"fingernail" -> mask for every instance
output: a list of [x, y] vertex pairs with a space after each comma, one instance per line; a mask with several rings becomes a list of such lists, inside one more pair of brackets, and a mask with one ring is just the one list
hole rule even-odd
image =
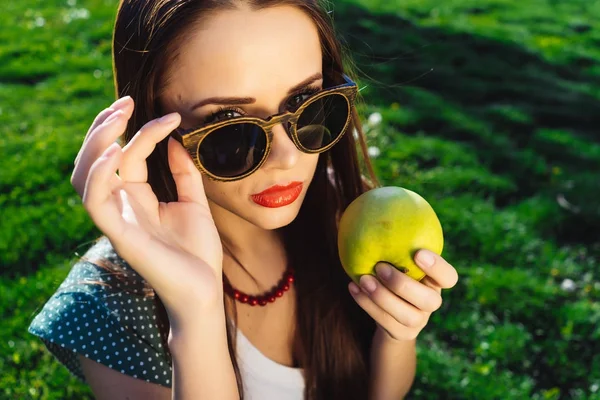
[[175, 113], [172, 113], [165, 115], [159, 119], [158, 118], [158, 122], [164, 124], [168, 124], [174, 122], [178, 117], [178, 113], [174, 112]]
[[349, 286], [349, 288], [350, 292], [354, 295], [358, 295], [360, 293], [360, 289], [355, 283], [351, 283]]
[[369, 293], [373, 293], [376, 290], [377, 286], [373, 277], [366, 275], [365, 275], [360, 278], [360, 284], [363, 289]]
[[417, 254], [417, 261], [421, 267], [427, 268], [430, 267], [434, 264], [434, 257], [432, 253], [428, 250], [422, 249]]
[[120, 146], [115, 142], [108, 147], [105, 153], [105, 157], [108, 157], [106, 158], [113, 156], [119, 148]]
[[116, 110], [111, 116], [106, 119], [104, 123], [107, 124], [112, 122], [116, 120], [123, 115], [123, 111], [121, 110]]
[[130, 104], [129, 100], [132, 98], [128, 95], [129, 96], [125, 96], [119, 99], [113, 103], [112, 108], [118, 109], [122, 109], [126, 106]]
[[392, 270], [390, 266], [384, 263], [378, 263], [375, 269], [378, 276], [385, 280], [387, 280], [391, 277], [392, 273]]

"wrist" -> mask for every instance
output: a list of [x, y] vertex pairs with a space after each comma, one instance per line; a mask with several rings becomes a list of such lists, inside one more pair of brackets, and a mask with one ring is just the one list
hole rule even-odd
[[174, 393], [173, 398], [180, 399], [239, 399], [236, 377], [229, 351], [224, 310], [223, 308], [205, 309], [201, 311], [195, 308], [195, 318], [186, 318], [175, 321], [169, 333], [168, 346], [172, 356], [172, 368]]
[[190, 338], [197, 338], [205, 336], [211, 336], [224, 333], [226, 328], [225, 326], [226, 320], [224, 304], [216, 302], [210, 305], [204, 304], [201, 306], [190, 304], [186, 312], [182, 312], [175, 314], [168, 313], [170, 326], [169, 339], [169, 344], [173, 339], [174, 342], [186, 341]]
[[409, 343], [416, 343], [416, 337], [408, 337], [405, 339], [398, 339], [393, 337], [384, 329], [378, 325], [374, 336], [374, 341], [381, 344], [388, 345], [392, 346], [405, 345]]
[[213, 282], [204, 282], [200, 285], [196, 284], [182, 284], [179, 288], [173, 289], [186, 294], [175, 299], [171, 303], [166, 299], [162, 300], [172, 328], [178, 326], [193, 326], [199, 323], [202, 319], [212, 320], [220, 318], [224, 319], [225, 306], [224, 301], [224, 295], [222, 279], [220, 276], [215, 276]]

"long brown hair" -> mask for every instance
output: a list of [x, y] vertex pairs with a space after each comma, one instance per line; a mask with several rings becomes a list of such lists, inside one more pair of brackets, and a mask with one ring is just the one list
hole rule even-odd
[[[305, 398], [322, 400], [341, 399], [364, 399], [368, 397], [370, 347], [375, 325], [371, 318], [357, 306], [347, 290], [349, 279], [342, 269], [337, 251], [337, 224], [342, 211], [360, 194], [378, 184], [367, 154], [365, 140], [357, 112], [353, 111], [352, 122], [343, 138], [329, 151], [320, 155], [316, 171], [297, 218], [290, 224], [280, 229], [289, 259], [296, 269], [297, 319], [295, 341], [296, 356], [304, 371], [306, 385]], [[177, 56], [178, 47], [192, 28], [202, 19], [219, 10], [236, 8], [241, 1], [233, 0], [121, 0], [115, 24], [113, 42], [113, 66], [117, 98], [130, 94], [136, 106], [120, 144], [128, 143], [145, 122], [163, 115], [159, 99], [169, 65]], [[311, 17], [318, 29], [322, 46], [324, 86], [343, 83], [342, 74], [352, 75], [346, 70], [350, 65], [336, 36], [331, 18], [325, 7], [314, 0], [251, 0], [244, 2], [254, 9], [286, 4], [297, 7]], [[160, 202], [177, 201], [176, 187], [168, 165], [166, 138], [156, 148], [147, 160], [148, 181]], [[160, 298], [153, 293], [158, 312], [157, 316], [165, 348], [169, 330], [169, 321]], [[234, 327], [227, 325], [229, 352], [236, 374], [239, 391], [242, 396], [242, 383], [235, 355]], [[366, 170], [371, 179], [364, 178], [361, 170]], [[361, 147], [358, 152], [355, 134]]]

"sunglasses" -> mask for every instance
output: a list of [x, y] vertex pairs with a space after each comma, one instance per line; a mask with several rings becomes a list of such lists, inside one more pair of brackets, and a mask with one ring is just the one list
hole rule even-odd
[[300, 151], [310, 154], [325, 152], [337, 143], [348, 128], [351, 118], [351, 112], [357, 93], [357, 85], [344, 74], [345, 83], [337, 86], [321, 90], [307, 99], [292, 111], [287, 111], [271, 116], [267, 119], [252, 117], [237, 117], [205, 125], [199, 128], [185, 129], [178, 128], [171, 133], [172, 137], [180, 142], [190, 155], [197, 168], [211, 179], [217, 181], [233, 181], [243, 179], [259, 169], [268, 157], [271, 149], [273, 138], [272, 128], [278, 124], [282, 124], [291, 140]]

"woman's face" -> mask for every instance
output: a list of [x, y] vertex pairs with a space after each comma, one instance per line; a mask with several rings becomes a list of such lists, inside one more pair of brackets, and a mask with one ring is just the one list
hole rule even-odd
[[[245, 9], [222, 11], [204, 20], [181, 45], [179, 55], [169, 69], [169, 81], [161, 99], [165, 112], [178, 111], [182, 117], [181, 128], [192, 128], [207, 122], [243, 115], [267, 118], [306, 98], [306, 94], [290, 94], [291, 89], [304, 81], [309, 91], [322, 88], [322, 56], [320, 42], [316, 26], [308, 16], [298, 9], [290, 6], [278, 6], [255, 11]], [[319, 155], [299, 152], [281, 125], [273, 127], [273, 140], [270, 155], [261, 168], [246, 178], [232, 182], [217, 182], [210, 180], [203, 174], [203, 181], [207, 197], [213, 210], [232, 213], [263, 229], [275, 229], [289, 224], [297, 215], [316, 168]], [[267, 206], [254, 196], [275, 185], [285, 186], [292, 182], [302, 182], [301, 194], [290, 204], [277, 207]], [[210, 98], [240, 98], [244, 104], [215, 104], [217, 100], [195, 108], [198, 103]]]

